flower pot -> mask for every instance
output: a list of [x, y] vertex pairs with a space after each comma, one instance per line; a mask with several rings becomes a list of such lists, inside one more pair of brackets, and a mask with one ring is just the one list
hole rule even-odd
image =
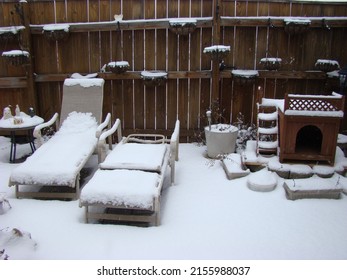
[[254, 84], [259, 74], [257, 70], [232, 70], [233, 80], [234, 80], [236, 84], [243, 85], [247, 85]]
[[210, 55], [211, 59], [214, 60], [220, 61], [226, 57], [230, 52], [230, 46], [218, 45], [212, 45], [214, 46], [206, 47], [204, 48], [203, 52], [206, 54]]
[[209, 126], [205, 126], [205, 133], [207, 149], [207, 153], [208, 157], [213, 158], [217, 158], [224, 154], [229, 154], [235, 152], [236, 142], [238, 134], [238, 128], [234, 126], [226, 124], [215, 124], [211, 126], [211, 131]]
[[296, 34], [300, 34], [305, 32], [309, 30], [309, 27], [311, 23], [312, 22], [308, 19], [292, 18], [289, 18], [284, 20], [285, 27], [284, 28], [287, 33], [292, 35]]
[[11, 26], [9, 27], [1, 27], [0, 30], [0, 42], [5, 42], [10, 41], [19, 40], [20, 32], [26, 28], [23, 26]]
[[141, 74], [142, 79], [145, 85], [150, 87], [161, 86], [166, 84], [167, 78], [167, 73], [163, 71], [142, 71]]
[[43, 27], [43, 33], [45, 38], [50, 41], [64, 41], [68, 39], [69, 35], [69, 30], [70, 26], [67, 24], [48, 24]]
[[170, 28], [171, 31], [178, 35], [187, 35], [193, 32], [196, 28], [196, 20], [194, 19], [177, 19], [175, 20], [170, 20], [169, 24]]
[[30, 62], [30, 56], [29, 52], [20, 50], [13, 50], [11, 51], [3, 52], [2, 55], [6, 60], [8, 64], [15, 66], [17, 66], [28, 65]]
[[113, 73], [119, 74], [124, 73], [129, 70], [130, 66], [128, 62], [126, 61], [112, 61], [114, 62], [109, 62], [106, 66], [106, 71], [111, 71]]
[[273, 57], [269, 58], [263, 58], [260, 60], [260, 64], [262, 65], [265, 70], [273, 71], [274, 70], [278, 70], [281, 66], [282, 59], [280, 58]]
[[318, 59], [315, 64], [315, 66], [318, 70], [328, 73], [326, 72], [331, 72], [339, 69], [340, 68], [339, 64], [336, 60]]

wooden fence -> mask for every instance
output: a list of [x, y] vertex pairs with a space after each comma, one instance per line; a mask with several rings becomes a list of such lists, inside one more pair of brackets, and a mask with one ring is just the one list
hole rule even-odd
[[[337, 60], [341, 66], [347, 65], [347, 54], [344, 41], [347, 36], [347, 3], [306, 3], [298, 1], [203, 0], [66, 0], [45, 1], [33, 0], [23, 4], [18, 1], [0, 1], [0, 26], [26, 26], [16, 40], [1, 40], [0, 52], [15, 49], [30, 50], [31, 63], [23, 67], [16, 67], [6, 64], [5, 59], [0, 60], [0, 107], [19, 104], [23, 110], [33, 105], [37, 112], [47, 120], [56, 112], [60, 111], [63, 81], [73, 73], [97, 73], [106, 80], [103, 113], [111, 112], [114, 118], [121, 118], [125, 134], [132, 132], [162, 132], [169, 135], [177, 118], [181, 121], [183, 141], [193, 141], [195, 132], [203, 126], [201, 119], [213, 100], [218, 98], [228, 121], [234, 122], [239, 112], [243, 114], [248, 123], [255, 122], [257, 100], [261, 97], [284, 98], [285, 93], [321, 94], [340, 90], [337, 78], [328, 78], [324, 72], [315, 70], [316, 59], [326, 59]], [[63, 41], [49, 41], [42, 35], [43, 26], [54, 23], [69, 23], [69, 37]], [[188, 35], [177, 35], [169, 29], [169, 18], [196, 18], [196, 29]], [[169, 74], [165, 86], [149, 87], [144, 85], [140, 73], [144, 70], [163, 70]], [[300, 34], [289, 34], [285, 29], [284, 20], [290, 17], [303, 17], [310, 20], [309, 30]], [[219, 67], [221, 61], [213, 60], [203, 52], [205, 47], [218, 44], [231, 46], [231, 51], [223, 60], [223, 68]], [[259, 69], [259, 75], [255, 83], [237, 84], [230, 70], [236, 69]], [[123, 74], [105, 73], [100, 71], [107, 62], [127, 60], [131, 69]], [[283, 66], [277, 71], [264, 71], [259, 63], [261, 57], [281, 57]], [[123, 14], [123, 20], [117, 24], [113, 16]], [[341, 128], [347, 128], [346, 121]]]

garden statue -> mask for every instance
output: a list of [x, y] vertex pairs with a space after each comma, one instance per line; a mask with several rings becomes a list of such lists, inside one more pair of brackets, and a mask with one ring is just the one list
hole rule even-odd
[[3, 111], [3, 119], [5, 120], [11, 118], [12, 118], [12, 114], [11, 111], [10, 106], [6, 107], [5, 107]]
[[15, 115], [16, 117], [20, 117], [20, 109], [18, 104], [17, 103], [15, 110]]

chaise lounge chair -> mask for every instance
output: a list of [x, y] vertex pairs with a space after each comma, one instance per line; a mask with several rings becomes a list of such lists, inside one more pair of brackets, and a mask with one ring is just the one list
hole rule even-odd
[[[160, 199], [167, 167], [170, 166], [171, 170], [171, 184], [174, 184], [175, 178], [175, 163], [178, 159], [179, 131], [180, 124], [177, 119], [174, 131], [169, 139], [162, 135], [152, 134], [133, 134], [123, 138], [121, 134], [120, 120], [118, 119], [110, 130], [101, 135], [99, 140], [98, 151], [100, 163], [99, 168], [94, 175], [82, 190], [80, 198], [80, 207], [85, 207], [85, 216], [87, 224], [91, 219], [98, 220], [136, 222], [144, 222], [156, 225], [160, 225]], [[118, 131], [118, 143], [110, 153], [105, 150], [105, 138]]]
[[[55, 113], [51, 120], [34, 128], [34, 137], [38, 140], [40, 147], [29, 157], [22, 163], [12, 171], [9, 181], [9, 186], [15, 186], [15, 191], [16, 197], [74, 199], [78, 199], [80, 192], [80, 172], [90, 157], [96, 150], [98, 139], [103, 130], [111, 127], [111, 115], [107, 114], [104, 122], [98, 126], [102, 117], [103, 93], [104, 79], [94, 78], [90, 79], [68, 79], [64, 80], [62, 107], [61, 112], [61, 126], [59, 126], [58, 113]], [[58, 131], [47, 141], [43, 144], [43, 138], [41, 134], [42, 129], [55, 125]], [[112, 147], [112, 143], [108, 144]]]

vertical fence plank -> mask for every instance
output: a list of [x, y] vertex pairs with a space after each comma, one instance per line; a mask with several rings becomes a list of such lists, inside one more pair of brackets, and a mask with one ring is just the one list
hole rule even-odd
[[345, 47], [341, 47], [341, 38], [347, 38], [347, 28], [345, 27], [343, 28], [334, 29], [334, 30], [331, 36], [332, 36], [331, 43], [331, 52], [334, 58], [335, 57], [339, 62], [341, 67], [347, 66], [347, 53]]
[[[145, 128], [155, 129], [156, 121], [156, 87], [151, 87], [145, 86], [144, 99]], [[156, 58], [157, 54], [156, 49], [156, 32], [153, 28], [153, 30], [145, 30], [145, 50], [144, 48], [145, 56], [145, 64], [144, 69], [149, 70], [156, 70]], [[145, 16], [146, 19], [152, 19], [156, 17], [155, 10], [156, 9], [154, 0], [144, 0]]]
[[[199, 121], [199, 116], [201, 112], [200, 104], [201, 94], [201, 79], [190, 79], [189, 82], [189, 120], [188, 118], [189, 124], [189, 128], [195, 131], [198, 127]], [[201, 40], [201, 28], [193, 32], [190, 36], [190, 50], [189, 67], [190, 71], [197, 71], [201, 70], [201, 58], [203, 51], [200, 44]], [[192, 8], [191, 13], [192, 17], [197, 17], [201, 16], [201, 9], [200, 2], [192, 1]], [[191, 139], [193, 141], [195, 140]]]
[[[117, 98], [118, 102], [122, 102], [124, 103], [122, 111], [123, 115], [121, 117], [124, 121], [124, 128], [135, 128], [134, 125], [135, 114], [134, 109], [134, 89], [133, 85], [134, 85], [133, 80], [123, 80], [123, 91], [117, 91]], [[136, 69], [135, 68], [133, 57], [133, 31], [124, 31], [123, 34], [124, 47], [123, 50], [123, 59], [129, 62], [132, 70]], [[121, 112], [116, 112], [117, 116]]]
[[[61, 61], [62, 65], [62, 71], [66, 73], [75, 73], [73, 72], [88, 73], [89, 71], [89, 46], [88, 33], [72, 33], [69, 37], [69, 45], [75, 46], [72, 48], [63, 48], [62, 53], [62, 57]], [[67, 22], [88, 22], [87, 1], [83, 1], [69, 0], [67, 3]]]
[[[99, 72], [102, 66], [101, 63], [100, 59], [102, 50], [101, 49], [101, 44], [99, 44], [99, 43], [101, 39], [101, 32], [99, 31], [97, 32], [89, 32], [89, 72]], [[98, 0], [89, 0], [89, 4], [88, 11], [89, 13], [88, 18], [89, 22], [99, 22], [100, 20], [100, 4]]]
[[290, 12], [291, 4], [292, 3], [278, 2], [270, 2], [268, 3], [269, 7], [269, 15], [274, 16], [292, 16]]
[[[175, 79], [169, 79], [167, 82], [167, 128], [173, 128], [178, 115], [177, 108], [177, 87], [178, 81]], [[178, 40], [177, 35], [170, 31], [166, 40], [167, 42], [168, 53], [167, 64], [167, 71], [177, 71], [178, 69], [177, 63], [178, 55], [177, 49], [178, 45]], [[179, 8], [178, 0], [169, 1], [168, 14], [168, 18], [178, 18], [178, 6]]]
[[286, 70], [290, 70], [292, 69], [291, 62], [292, 64], [292, 59], [289, 54], [288, 47], [288, 38], [287, 34], [283, 32], [284, 31], [278, 28], [269, 28], [268, 43], [268, 56], [271, 57], [278, 57], [282, 59], [282, 64], [281, 69]]
[[[102, 32], [102, 55], [101, 60], [103, 64], [105, 64], [111, 61], [118, 61], [123, 60], [128, 61], [131, 68], [132, 68], [132, 41], [131, 39], [132, 35], [130, 31], [115, 30], [117, 31]], [[110, 82], [110, 94], [112, 102], [112, 106], [111, 110], [114, 122], [118, 118], [121, 120], [123, 125], [126, 124], [130, 127], [132, 127], [133, 108], [132, 103], [133, 100], [132, 95], [132, 81], [112, 80]], [[122, 0], [112, 1], [106, 0], [102, 3], [101, 16], [102, 20], [114, 20], [114, 16], [122, 14]], [[126, 46], [123, 51], [123, 45]], [[127, 110], [124, 110], [126, 106]]]
[[260, 64], [260, 60], [265, 57], [276, 57], [276, 53], [272, 54], [269, 50], [268, 38], [269, 32], [269, 27], [258, 27], [257, 29], [256, 48], [255, 67], [255, 68], [260, 69], [262, 68]]
[[49, 83], [41, 83], [36, 87], [38, 99], [38, 108], [35, 109], [40, 116], [46, 120], [48, 120], [52, 117], [55, 112], [57, 112], [60, 114], [61, 109], [62, 93], [62, 83], [58, 82], [51, 82]]
[[[165, 86], [157, 87], [156, 92], [156, 129], [167, 129], [167, 85]], [[164, 29], [160, 30], [159, 28], [156, 32], [156, 48], [157, 54], [156, 63], [157, 69], [167, 71], [167, 65], [166, 61], [167, 53], [167, 33], [171, 31]], [[156, 0], [157, 7], [156, 8], [156, 18], [167, 18], [167, 13], [168, 9], [166, 0]]]
[[[145, 123], [145, 119], [144, 104], [145, 103], [144, 96], [144, 87], [142, 81], [138, 80], [134, 81], [135, 115], [135, 127], [144, 127]], [[144, 68], [144, 60], [145, 56], [144, 55], [144, 30], [135, 30], [134, 33], [134, 51], [133, 49], [134, 55], [134, 70], [138, 71], [142, 71]]]
[[57, 23], [65, 23], [69, 21], [67, 21], [66, 6], [66, 2], [64, 1], [56, 1], [55, 4], [55, 12], [54, 16], [56, 20]]
[[[166, 121], [166, 116], [167, 112], [166, 107], [167, 95], [166, 97], [167, 89], [167, 85], [163, 86], [157, 87], [156, 92], [156, 128], [162, 129], [166, 129], [167, 126]], [[156, 53], [157, 51], [156, 65], [157, 69], [166, 71], [166, 55], [167, 51], [166, 40], [160, 40], [160, 38], [166, 38], [168, 30], [156, 30]]]
[[[34, 54], [40, 54], [40, 59], [35, 59], [34, 71], [37, 73], [58, 73], [61, 71], [60, 66], [58, 46], [55, 41], [49, 41], [41, 35], [32, 35], [32, 49]], [[61, 105], [61, 99], [60, 82], [56, 83], [50, 83], [36, 84], [37, 104], [38, 108], [35, 108], [36, 112], [42, 116], [43, 118], [47, 120], [52, 117], [53, 112], [57, 112], [60, 113]], [[31, 23], [38, 24], [47, 24], [56, 23], [54, 6], [50, 3], [46, 2], [37, 2], [30, 4], [30, 17]], [[39, 11], [46, 11], [43, 13]]]
[[[177, 118], [177, 80], [175, 79], [169, 79], [167, 82], [167, 123], [169, 128], [173, 127], [174, 124]], [[167, 44], [168, 48], [168, 58], [167, 62], [168, 66], [168, 71], [177, 71], [177, 46], [177, 36], [171, 32], [168, 32]]]
[[[4, 19], [4, 26], [23, 26], [24, 24], [19, 13], [16, 10], [15, 3], [11, 2], [6, 5], [2, 3], [1, 7], [4, 7], [4, 13], [3, 11]], [[26, 76], [26, 69], [23, 67], [16, 67], [9, 64], [0, 56], [1, 63], [0, 61], [0, 73], [6, 76]], [[21, 50], [26, 50], [24, 45], [22, 41], [23, 35], [19, 35], [14, 40], [10, 40], [6, 39], [1, 41], [0, 47], [0, 51]], [[18, 92], [23, 92], [22, 90], [18, 90]]]
[[[202, 122], [206, 117], [205, 115], [206, 111], [210, 108], [212, 95], [211, 93], [212, 85], [212, 79], [211, 78], [207, 79], [201, 79], [200, 84], [201, 82], [200, 91], [201, 89], [200, 96], [200, 112], [198, 122], [198, 128], [203, 131], [203, 126], [207, 124]], [[202, 28], [200, 32], [200, 41], [201, 47], [200, 52], [201, 56], [200, 58], [201, 70], [211, 70], [211, 60], [209, 56], [203, 53], [204, 48], [213, 45], [212, 36], [212, 28], [208, 27], [209, 28]], [[212, 17], [214, 8], [213, 5], [213, 1], [208, 1], [204, 0], [202, 4], [202, 17]]]
[[251, 27], [240, 27], [236, 29], [236, 35], [235, 46], [236, 50], [235, 57], [235, 67], [239, 68], [240, 69], [253, 69], [254, 62], [255, 58], [255, 48], [256, 32], [255, 28]]

